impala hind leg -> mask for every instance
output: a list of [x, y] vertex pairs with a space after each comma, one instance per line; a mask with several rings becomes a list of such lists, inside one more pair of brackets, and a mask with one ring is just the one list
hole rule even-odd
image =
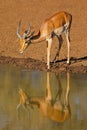
[[47, 67], [49, 71], [50, 68], [50, 54], [52, 42], [52, 38], [48, 39], [47, 40]]

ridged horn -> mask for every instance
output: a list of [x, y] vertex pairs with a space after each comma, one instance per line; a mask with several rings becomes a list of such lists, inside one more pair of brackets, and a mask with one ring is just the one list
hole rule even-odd
[[18, 24], [17, 30], [17, 34], [18, 38], [20, 38], [21, 40], [22, 36], [20, 35], [20, 31], [21, 19]]

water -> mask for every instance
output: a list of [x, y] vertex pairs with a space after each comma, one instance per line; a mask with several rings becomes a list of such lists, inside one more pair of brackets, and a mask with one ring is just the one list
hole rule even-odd
[[[55, 75], [54, 73], [50, 73], [35, 71], [24, 70], [12, 67], [13, 66], [0, 65], [0, 130], [86, 130], [87, 126], [87, 74], [68, 74], [70, 73]], [[35, 102], [38, 99], [41, 106], [39, 109], [37, 104], [32, 103], [33, 108], [27, 109], [26, 109], [22, 106], [21, 106], [17, 109], [16, 110], [18, 103], [19, 105], [19, 88], [20, 88], [26, 92], [33, 101], [34, 98]]]

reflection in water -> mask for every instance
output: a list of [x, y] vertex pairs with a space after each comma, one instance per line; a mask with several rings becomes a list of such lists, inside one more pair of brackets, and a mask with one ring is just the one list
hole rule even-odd
[[[46, 92], [46, 96], [44, 97], [43, 98], [38, 96], [39, 97], [33, 97], [29, 98], [29, 97], [21, 88], [19, 91], [20, 98], [20, 102], [17, 107], [18, 110], [21, 104], [23, 106], [25, 110], [30, 110], [30, 108], [34, 108], [31, 106], [34, 105], [38, 106], [38, 107], [45, 117], [47, 117], [52, 120], [58, 122], [63, 122], [68, 119], [70, 118], [71, 114], [69, 102], [69, 98], [70, 86], [69, 79], [70, 81], [70, 75], [71, 74], [67, 73], [67, 83], [65, 92], [64, 93], [63, 87], [60, 80], [58, 76], [55, 76], [58, 78], [59, 84], [59, 89], [56, 96], [54, 100], [53, 101], [52, 95], [50, 83], [50, 74], [48, 71], [47, 76], [47, 83]], [[63, 103], [62, 100], [62, 95], [65, 94], [63, 98]]]
[[[63, 129], [72, 130], [86, 130], [87, 128], [87, 74], [70, 74], [70, 80], [68, 74], [62, 74], [56, 75], [53, 73], [47, 73], [40, 71], [36, 71], [22, 70], [18, 68], [15, 68], [11, 66], [7, 66], [1, 65], [0, 68], [0, 130], [65, 130]], [[58, 106], [57, 111], [59, 111], [59, 108], [64, 111], [64, 106], [67, 107], [67, 112], [69, 109], [69, 117], [67, 113], [67, 117], [64, 122], [62, 119], [62, 123], [57, 123], [60, 121], [53, 121], [51, 112], [50, 113], [46, 113], [46, 117], [43, 112], [40, 108], [40, 102], [38, 105], [36, 101], [31, 101], [34, 99], [39, 99], [41, 103], [41, 100], [45, 105], [45, 101], [47, 102], [47, 108], [46, 110], [51, 109], [52, 109], [54, 113], [54, 109]], [[23, 88], [19, 90], [21, 95], [24, 89], [26, 93], [25, 97], [25, 101], [24, 98], [21, 99], [18, 106], [17, 105], [19, 100], [19, 96], [18, 92], [19, 88]], [[70, 107], [71, 107], [71, 108], [72, 116], [70, 112]], [[63, 118], [64, 112], [59, 112], [63, 114], [62, 116]], [[70, 91], [69, 89], [68, 84], [70, 84]], [[46, 100], [48, 95], [48, 99], [50, 100], [47, 101]], [[16, 118], [19, 116], [21, 118]], [[27, 93], [28, 94], [30, 95], [28, 97]], [[69, 100], [70, 102], [70, 106], [69, 105]], [[28, 119], [28, 115], [29, 113], [29, 117]], [[71, 115], [71, 119], [70, 116], [70, 114]], [[67, 95], [68, 92], [68, 97]], [[16, 109], [17, 106], [17, 111]]]

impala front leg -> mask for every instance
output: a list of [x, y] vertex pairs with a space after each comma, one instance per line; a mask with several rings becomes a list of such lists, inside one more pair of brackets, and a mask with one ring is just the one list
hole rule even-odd
[[69, 31], [67, 30], [65, 34], [67, 42], [67, 51], [68, 49], [67, 56], [67, 64], [70, 64], [70, 42]]
[[[59, 60], [59, 55], [62, 45], [63, 41], [63, 39], [61, 35], [59, 37], [57, 34], [57, 37], [59, 41], [59, 47], [56, 54], [54, 59], [53, 59], [52, 63], [55, 63], [57, 61], [55, 60]], [[58, 59], [57, 59], [57, 58], [58, 58]]]
[[48, 39], [47, 40], [47, 67], [49, 71], [50, 68], [50, 53], [52, 42], [52, 38]]

